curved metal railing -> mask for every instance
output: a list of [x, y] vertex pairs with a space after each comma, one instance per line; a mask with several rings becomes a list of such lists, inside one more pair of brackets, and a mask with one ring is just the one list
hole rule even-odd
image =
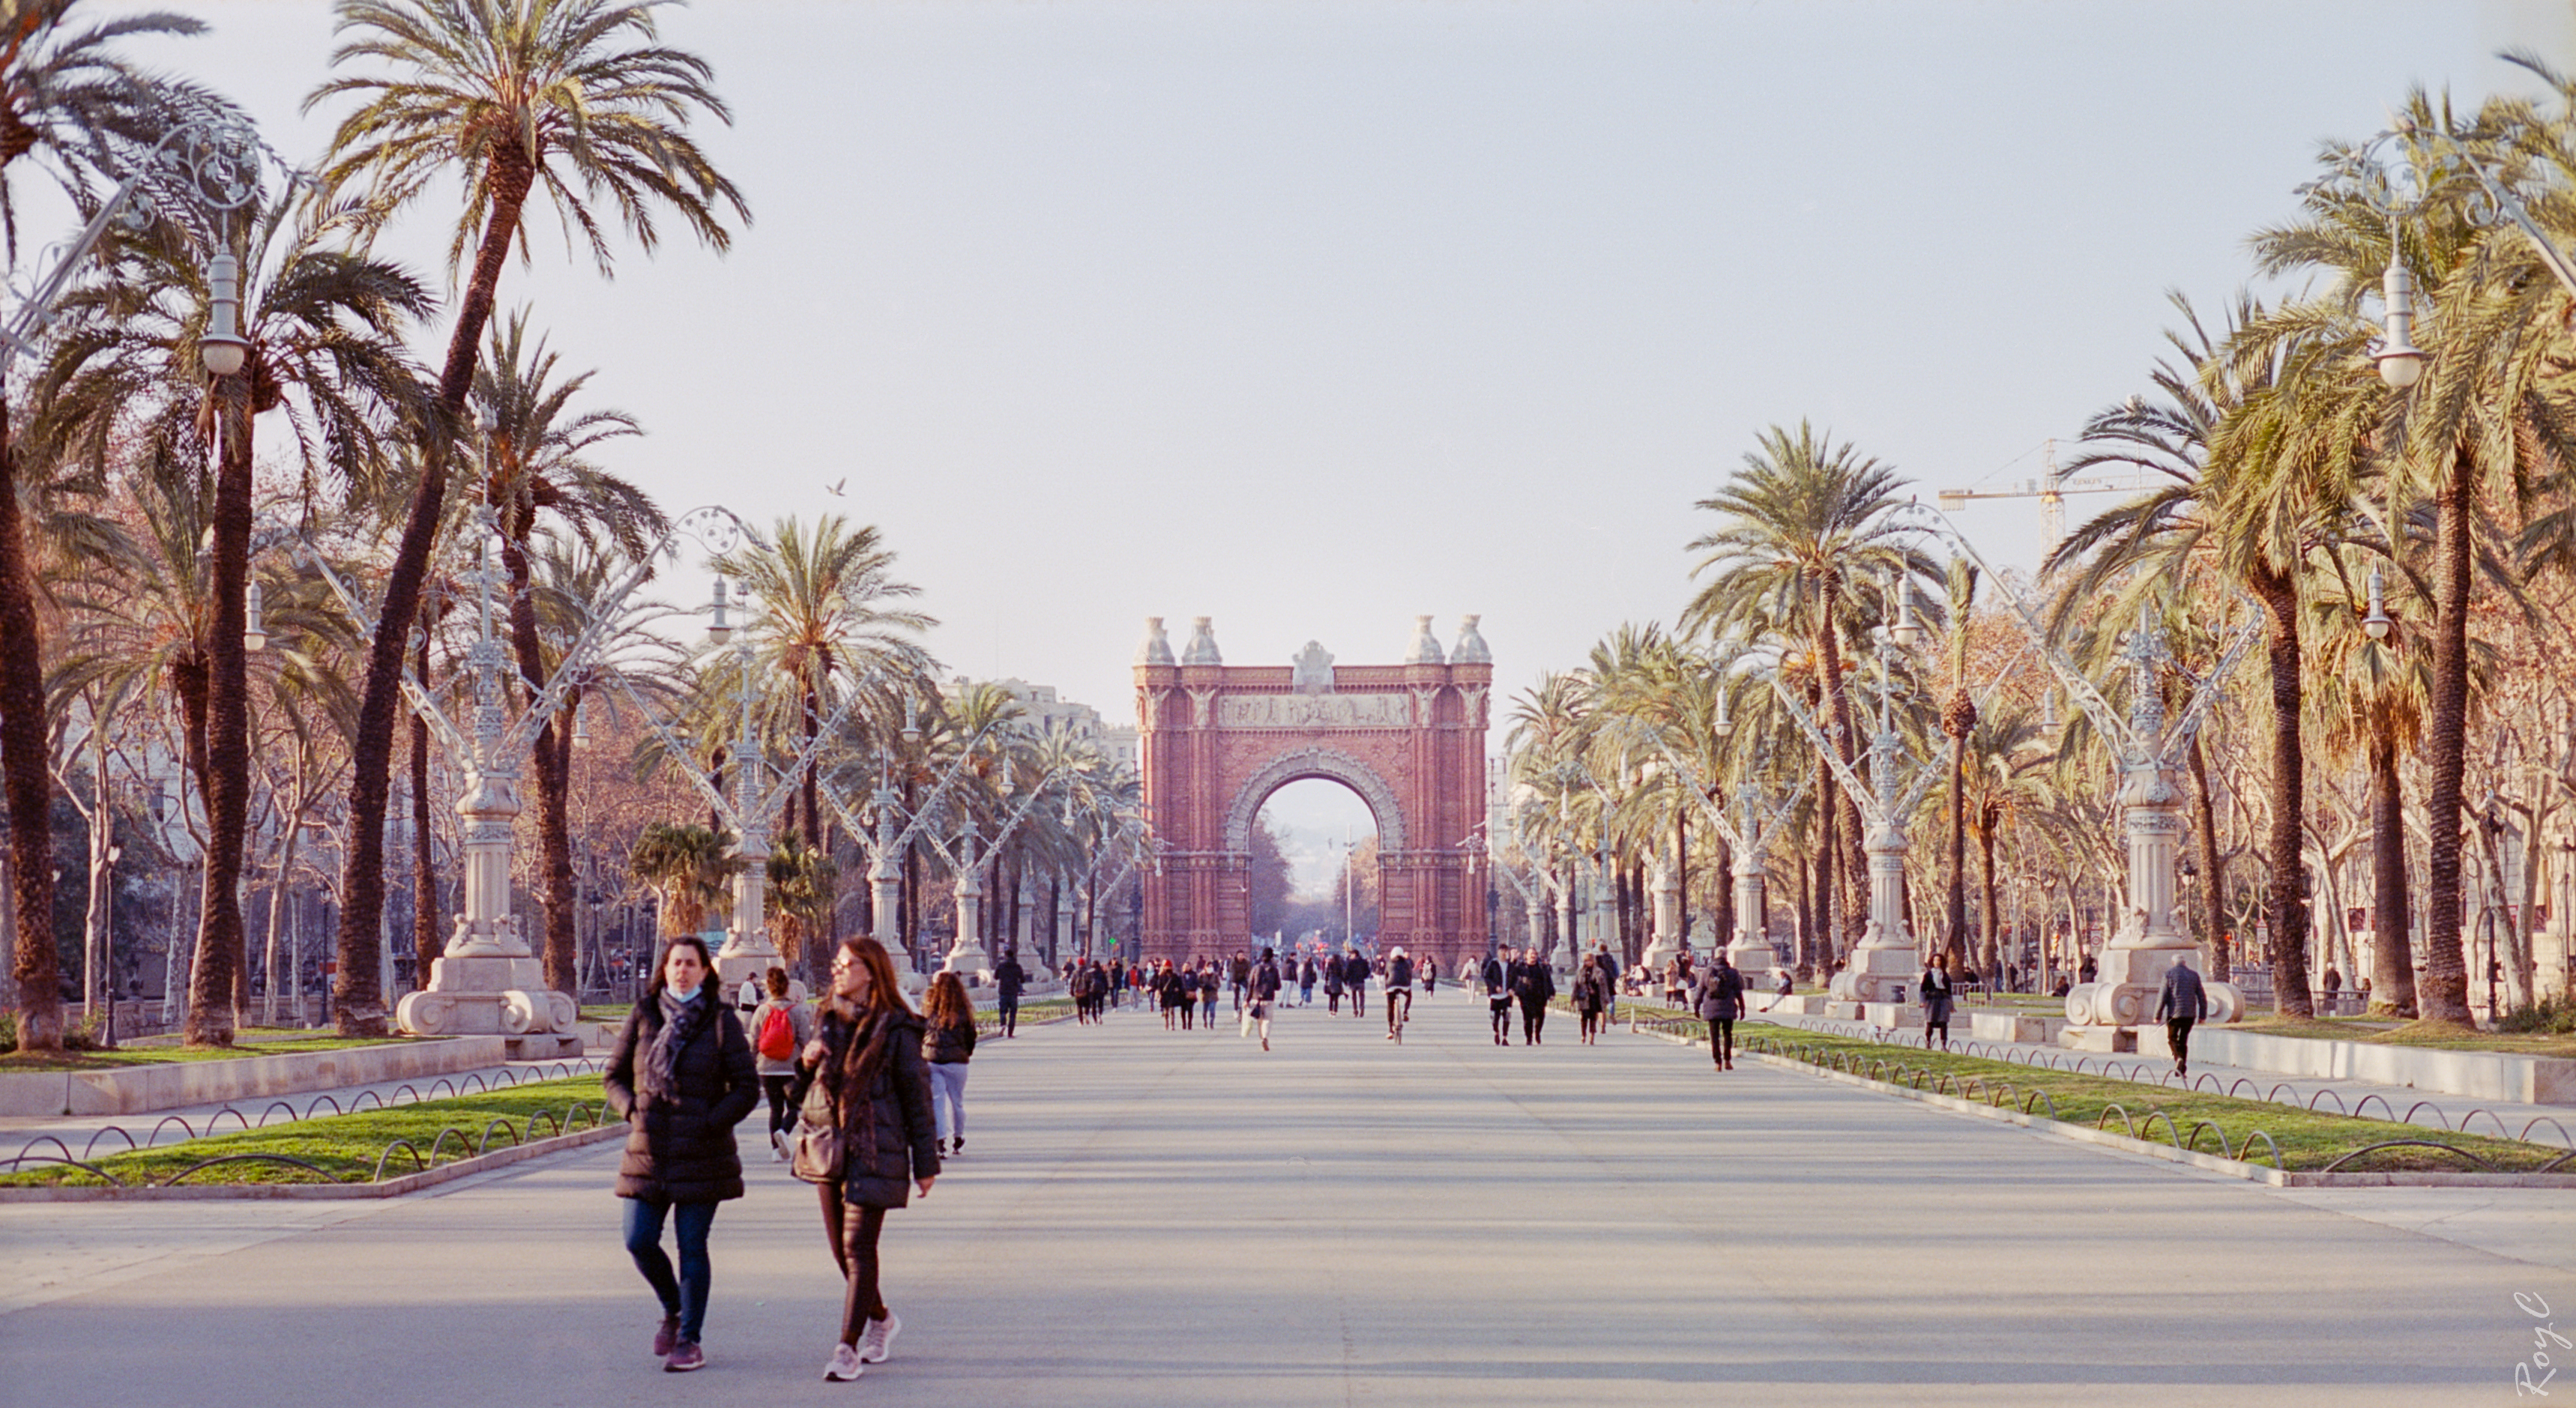
[[[442, 1077], [426, 1096], [407, 1081], [396, 1088], [390, 1101], [368, 1088], [351, 1099], [346, 1109], [330, 1091], [315, 1095], [300, 1114], [285, 1100], [271, 1100], [255, 1124], [235, 1106], [227, 1105], [203, 1118], [202, 1129], [180, 1114], [164, 1115], [140, 1141], [121, 1125], [111, 1123], [93, 1131], [80, 1160], [72, 1160], [67, 1145], [55, 1135], [40, 1135], [26, 1141], [16, 1156], [0, 1160], [0, 1172], [14, 1171], [27, 1162], [83, 1162], [94, 1153], [97, 1143], [111, 1135], [124, 1140], [127, 1152], [162, 1147], [161, 1133], [175, 1123], [184, 1133], [167, 1143], [176, 1144], [215, 1134], [223, 1118], [232, 1117], [244, 1133], [267, 1127], [278, 1110], [287, 1112], [281, 1124], [316, 1118], [316, 1111], [327, 1104], [333, 1116], [360, 1112], [371, 1099], [379, 1109], [433, 1099], [438, 1088], [445, 1085], [456, 1099], [462, 1096], [453, 1083]], [[477, 1086], [477, 1094], [539, 1081], [561, 1079], [604, 1071], [605, 1063], [600, 1058], [590, 1057], [502, 1068], [488, 1082], [477, 1072], [465, 1077]], [[39, 1158], [31, 1152], [48, 1142], [61, 1150], [61, 1160]]]

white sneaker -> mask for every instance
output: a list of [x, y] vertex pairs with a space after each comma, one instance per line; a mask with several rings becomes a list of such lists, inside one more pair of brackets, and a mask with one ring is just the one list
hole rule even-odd
[[885, 1320], [870, 1321], [865, 1326], [862, 1340], [857, 1350], [857, 1358], [864, 1363], [883, 1363], [889, 1359], [891, 1341], [901, 1331], [902, 1323], [898, 1316], [889, 1311]]
[[823, 1373], [825, 1381], [845, 1382], [857, 1380], [864, 1371], [863, 1362], [857, 1349], [853, 1345], [841, 1344], [836, 1346], [832, 1356]]

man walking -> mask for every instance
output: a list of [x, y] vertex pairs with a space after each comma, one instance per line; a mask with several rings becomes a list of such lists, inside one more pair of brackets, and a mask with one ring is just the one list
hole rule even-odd
[[1484, 961], [1480, 976], [1481, 983], [1488, 1000], [1493, 1041], [1498, 1045], [1509, 1046], [1508, 1034], [1509, 1016], [1512, 1001], [1510, 971], [1513, 952], [1509, 947], [1502, 947]]
[[2166, 1022], [2169, 1048], [2175, 1059], [2174, 1073], [2178, 1076], [2187, 1075], [2189, 1033], [2195, 1022], [2207, 1018], [2208, 999], [2201, 977], [2190, 967], [2188, 957], [2178, 958], [2164, 976], [2156, 1015]]
[[1734, 1023], [1744, 1015], [1744, 991], [1741, 975], [1731, 964], [1723, 950], [1713, 953], [1710, 965], [1701, 975], [1693, 995], [1694, 1010], [1709, 1026], [1713, 1061], [1717, 1070], [1732, 1070], [1732, 1032]]
[[1366, 957], [1353, 950], [1343, 961], [1344, 982], [1352, 997], [1355, 1017], [1365, 1017], [1365, 996], [1372, 973], [1371, 965]]
[[1228, 974], [1232, 991], [1234, 1010], [1239, 1014], [1244, 1008], [1252, 967], [1251, 962], [1245, 950], [1238, 950], [1231, 960]]
[[1513, 979], [1514, 992], [1522, 1011], [1525, 1045], [1534, 1046], [1541, 1043], [1548, 1002], [1557, 994], [1549, 965], [1544, 959], [1534, 955], [1517, 966]]
[[997, 995], [996, 1013], [1000, 1034], [1006, 1039], [1014, 1036], [1021, 995], [1027, 979], [1026, 971], [1019, 962], [1014, 951], [1007, 951], [994, 972]]

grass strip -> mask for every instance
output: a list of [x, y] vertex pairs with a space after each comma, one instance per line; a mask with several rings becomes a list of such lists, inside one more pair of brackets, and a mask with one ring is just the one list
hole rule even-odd
[[[1019, 1005], [1017, 1023], [1024, 1026], [1044, 1025], [1070, 1019], [1074, 1014], [1073, 1000], [1069, 998], [1049, 998], [1024, 1001]], [[999, 1030], [998, 1014], [988, 1005], [979, 1005], [976, 1014], [978, 1036], [991, 1035]]]
[[[2059, 1122], [2126, 1133], [2134, 1126], [2141, 1141], [2218, 1153], [2216, 1132], [2227, 1138], [2226, 1156], [2269, 1164], [2269, 1150], [2251, 1132], [2261, 1129], [2277, 1144], [2283, 1169], [2314, 1172], [2372, 1145], [2392, 1140], [2423, 1140], [2474, 1153], [2503, 1173], [2530, 1172], [2564, 1155], [2566, 1150], [2516, 1140], [2448, 1132], [2394, 1122], [2307, 1111], [2291, 1106], [2094, 1075], [2072, 1073], [1749, 1021], [1738, 1027], [1740, 1043], [1806, 1062], [1839, 1056], [1842, 1069], [1858, 1074], [1931, 1090], [1947, 1078], [1946, 1093], [1959, 1094], [1961, 1081], [1976, 1080], [1967, 1097], [2051, 1117], [2051, 1105], [2034, 1098], [2045, 1091]], [[2436, 1149], [2410, 1146], [2378, 1150], [2343, 1166], [2342, 1172], [2407, 1171], [2477, 1173], [2476, 1165]], [[1667, 1026], [1676, 1035], [1704, 1035], [1704, 1025], [1694, 1022]], [[2576, 1172], [2576, 1165], [2561, 1164], [2558, 1171]]]
[[406, 1044], [414, 1038], [341, 1038], [322, 1035], [279, 1039], [263, 1039], [235, 1046], [142, 1046], [56, 1053], [14, 1052], [0, 1056], [0, 1072], [51, 1072], [119, 1069], [164, 1064], [228, 1060]]
[[[479, 1094], [313, 1118], [113, 1155], [101, 1144], [101, 1157], [90, 1161], [128, 1185], [160, 1183], [206, 1160], [242, 1155], [284, 1156], [316, 1165], [335, 1182], [369, 1182], [388, 1145], [406, 1140], [421, 1154], [418, 1162], [398, 1149], [384, 1165], [386, 1178], [398, 1177], [474, 1155], [489, 1129], [488, 1152], [566, 1132], [563, 1125], [586, 1130], [603, 1117], [600, 1077], [588, 1076], [526, 1083]], [[315, 1183], [321, 1181], [312, 1170], [281, 1162], [225, 1163], [190, 1175], [187, 1184]], [[83, 1170], [60, 1164], [28, 1165], [0, 1177], [0, 1186], [99, 1185], [100, 1179]], [[577, 1116], [570, 1113], [576, 1101], [584, 1107]]]

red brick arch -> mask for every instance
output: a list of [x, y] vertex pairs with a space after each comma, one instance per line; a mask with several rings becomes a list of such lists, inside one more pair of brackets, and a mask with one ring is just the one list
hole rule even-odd
[[1439, 958], [1444, 971], [1487, 948], [1485, 857], [1477, 829], [1485, 810], [1485, 744], [1493, 667], [1471, 616], [1445, 655], [1422, 623], [1405, 665], [1337, 667], [1312, 644], [1296, 666], [1225, 666], [1204, 617], [1186, 650], [1176, 659], [1157, 619], [1151, 623], [1135, 669], [1144, 801], [1156, 841], [1156, 868], [1145, 878], [1142, 944], [1147, 958], [1220, 956], [1249, 945], [1250, 830], [1263, 802], [1280, 787], [1305, 778], [1330, 778], [1359, 794], [1376, 818], [1379, 834], [1380, 949], [1396, 944]]

